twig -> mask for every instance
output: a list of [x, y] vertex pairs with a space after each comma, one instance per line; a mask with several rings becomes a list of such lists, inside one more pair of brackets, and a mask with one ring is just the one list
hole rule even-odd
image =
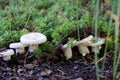
[[67, 74], [62, 71], [63, 70], [58, 69], [57, 69], [60, 73], [61, 71], [62, 76], [63, 75]]
[[24, 62], [25, 65], [26, 63], [27, 57], [29, 53], [28, 50], [25, 55]]
[[67, 80], [71, 78], [70, 76], [68, 77], [67, 77], [60, 75], [55, 75], [55, 77], [62, 78]]
[[[106, 55], [101, 58], [96, 62], [97, 64], [103, 60], [106, 56]], [[92, 62], [92, 64], [95, 64], [95, 62]]]

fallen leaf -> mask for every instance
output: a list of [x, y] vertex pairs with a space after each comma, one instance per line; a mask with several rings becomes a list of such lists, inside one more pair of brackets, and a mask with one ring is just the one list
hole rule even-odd
[[81, 78], [76, 78], [78, 79], [74, 79], [77, 80], [84, 80]]
[[39, 74], [42, 76], [48, 76], [46, 72], [44, 71], [43, 71]]
[[47, 75], [49, 75], [53, 72], [50, 70], [45, 69], [45, 73], [46, 71]]

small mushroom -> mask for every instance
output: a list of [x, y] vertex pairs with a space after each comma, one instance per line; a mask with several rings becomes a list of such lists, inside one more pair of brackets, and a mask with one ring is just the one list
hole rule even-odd
[[98, 41], [90, 45], [92, 47], [92, 51], [95, 52], [99, 53], [100, 48], [101, 50], [101, 45], [105, 43], [105, 39], [103, 38], [98, 38]]
[[93, 36], [91, 35], [89, 36], [88, 37], [81, 40], [77, 42], [78, 49], [80, 53], [84, 56], [88, 53], [90, 53], [89, 48], [88, 50], [88, 46], [90, 46], [93, 42]]
[[25, 49], [24, 48], [28, 45], [25, 45], [20, 42], [16, 43], [12, 43], [8, 46], [11, 48], [17, 49], [16, 50], [16, 54], [20, 53], [20, 54], [25, 52]]
[[62, 49], [66, 58], [67, 61], [68, 59], [72, 58], [72, 49], [71, 48], [76, 45], [76, 41], [77, 43], [76, 39], [74, 42], [73, 40], [73, 45], [71, 46], [66, 45], [68, 44], [64, 44], [62, 47]]
[[24, 34], [26, 35], [21, 36], [20, 40], [22, 44], [27, 45], [29, 45], [29, 52], [33, 52], [38, 46], [40, 44], [46, 42], [47, 38], [46, 36], [40, 33], [36, 32], [31, 32], [33, 33]]
[[3, 57], [3, 61], [4, 60], [6, 61], [11, 60], [11, 56], [14, 54], [14, 50], [10, 49], [6, 50], [2, 52], [0, 52], [1, 57]]
[[72, 56], [72, 51], [71, 47], [67, 47], [65, 44], [63, 47], [62, 45], [62, 49], [67, 60], [71, 58]]
[[89, 49], [87, 48], [88, 47], [83, 44], [79, 44], [78, 47], [79, 52], [83, 55], [81, 56], [84, 56], [88, 53], [90, 53]]

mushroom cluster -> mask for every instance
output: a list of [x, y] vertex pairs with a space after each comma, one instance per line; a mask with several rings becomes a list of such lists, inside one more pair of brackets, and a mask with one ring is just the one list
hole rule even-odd
[[[75, 46], [77, 46], [79, 51], [79, 53], [83, 54], [81, 55], [84, 56], [89, 53], [90, 53], [89, 48], [88, 50], [88, 46], [91, 46], [92, 48], [92, 52], [97, 52], [98, 54], [101, 47], [101, 45], [105, 43], [105, 39], [103, 38], [97, 38], [99, 39], [95, 42], [93, 35], [89, 35], [89, 36], [79, 41], [75, 41], [77, 40], [73, 41], [73, 45], [72, 46], [68, 46], [67, 44], [62, 45], [62, 49], [67, 60], [71, 58], [72, 58], [72, 49], [71, 48]], [[97, 49], [99, 50], [96, 50]]]
[[[36, 32], [33, 32], [26, 34], [22, 36], [21, 35], [20, 42], [17, 42], [9, 44], [9, 48], [11, 49], [8, 49], [2, 52], [0, 52], [0, 57], [4, 58], [2, 59], [6, 61], [11, 60], [11, 56], [15, 54], [15, 55], [20, 54], [26, 53], [25, 52], [25, 47], [29, 47], [28, 50], [28, 52], [32, 53], [38, 46], [40, 44], [46, 42], [47, 38], [46, 36], [41, 33]], [[66, 44], [62, 45], [62, 49], [67, 60], [71, 58], [72, 58], [72, 47], [77, 46], [79, 51], [80, 54], [81, 52], [82, 56], [84, 56], [89, 53], [90, 53], [89, 48], [88, 50], [88, 46], [91, 46], [92, 48], [92, 52], [97, 52], [98, 54], [101, 47], [101, 45], [105, 43], [105, 39], [103, 38], [98, 38], [97, 42], [96, 40], [95, 42], [93, 35], [89, 35], [89, 36], [79, 41], [75, 40], [72, 42], [72, 46], [68, 46], [68, 44]]]
[[9, 44], [9, 48], [11, 49], [8, 49], [2, 52], [0, 52], [0, 57], [4, 58], [2, 59], [6, 61], [11, 60], [11, 56], [15, 54], [15, 55], [20, 54], [26, 53], [25, 52], [25, 47], [29, 47], [28, 52], [30, 52], [30, 53], [34, 51], [38, 46], [40, 44], [46, 42], [47, 38], [46, 36], [41, 33], [35, 32], [33, 32], [26, 34], [22, 36], [21, 35], [20, 42], [12, 43]]

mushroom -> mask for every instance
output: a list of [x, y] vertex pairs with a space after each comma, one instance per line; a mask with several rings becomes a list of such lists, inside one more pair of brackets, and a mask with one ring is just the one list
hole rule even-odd
[[20, 40], [22, 44], [27, 45], [29, 45], [29, 52], [33, 52], [38, 46], [39, 44], [44, 43], [47, 39], [48, 38], [44, 35], [40, 33], [36, 32], [31, 32], [33, 33], [24, 34], [26, 35], [21, 36]]
[[77, 42], [77, 46], [80, 53], [84, 56], [88, 53], [90, 53], [90, 52], [87, 46], [90, 46], [93, 42], [93, 36], [92, 35], [88, 36], [88, 37], [81, 40]]
[[17, 49], [16, 50], [16, 54], [20, 53], [20, 54], [25, 52], [25, 49], [24, 48], [28, 45], [25, 45], [20, 42], [16, 43], [12, 43], [8, 46], [11, 48]]
[[85, 47], [85, 45], [80, 43], [78, 46], [78, 48], [79, 52], [83, 55], [81, 56], [84, 56], [88, 53], [90, 53], [89, 49], [88, 49], [86, 45]]
[[67, 47], [62, 49], [66, 58], [66, 60], [70, 59], [72, 56], [72, 51], [71, 47]]
[[11, 56], [14, 54], [14, 50], [10, 49], [6, 50], [2, 52], [0, 52], [1, 57], [3, 57], [3, 61], [4, 60], [6, 61], [11, 60]]
[[66, 45], [68, 44], [64, 44], [62, 47], [62, 49], [66, 58], [67, 61], [69, 59], [72, 58], [72, 49], [71, 48], [76, 45], [76, 42], [78, 41], [74, 40], [73, 43], [73, 45], [71, 46]]
[[105, 43], [105, 39], [103, 38], [98, 38], [98, 41], [90, 45], [92, 47], [92, 51], [95, 52], [99, 53], [100, 48], [101, 50], [101, 45]]

